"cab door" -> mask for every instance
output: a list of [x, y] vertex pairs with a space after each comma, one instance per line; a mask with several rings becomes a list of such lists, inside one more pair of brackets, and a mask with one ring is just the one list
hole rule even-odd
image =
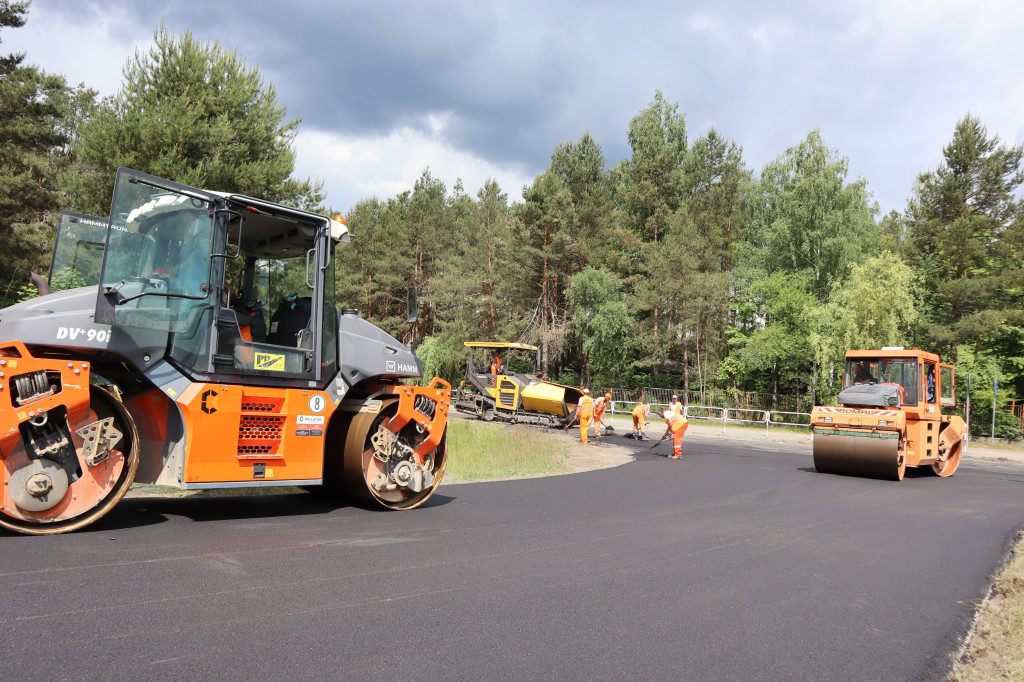
[[939, 389], [940, 401], [942, 406], [953, 407], [956, 405], [955, 394], [955, 373], [953, 365], [940, 364]]
[[[248, 384], [322, 387], [333, 378], [337, 367], [337, 320], [334, 291], [333, 245], [326, 225], [307, 220], [306, 216], [254, 214], [247, 206], [231, 201], [225, 213], [225, 250], [215, 254], [215, 276], [219, 290], [214, 350], [211, 361], [216, 374], [226, 376], [232, 382]], [[241, 271], [233, 262], [242, 262]]]

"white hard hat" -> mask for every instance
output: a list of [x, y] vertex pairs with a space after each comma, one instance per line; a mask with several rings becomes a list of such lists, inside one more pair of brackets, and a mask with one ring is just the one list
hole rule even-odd
[[587, 388], [583, 389], [583, 393], [585, 394], [589, 394], [590, 393], [589, 389], [585, 389]]

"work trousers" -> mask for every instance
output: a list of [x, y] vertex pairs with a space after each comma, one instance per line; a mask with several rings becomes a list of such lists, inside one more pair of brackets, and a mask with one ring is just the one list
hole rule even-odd
[[681, 456], [682, 453], [681, 448], [683, 437], [688, 427], [688, 422], [682, 425], [678, 430], [672, 433], [673, 439], [673, 456]]
[[588, 431], [592, 421], [593, 421], [593, 417], [580, 417], [580, 431], [581, 441], [584, 445], [588, 443]]

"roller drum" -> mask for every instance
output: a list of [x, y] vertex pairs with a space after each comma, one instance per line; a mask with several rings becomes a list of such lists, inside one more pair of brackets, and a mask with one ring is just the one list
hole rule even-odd
[[[113, 392], [99, 385], [90, 386], [90, 408], [69, 425], [76, 452], [78, 477], [72, 481], [62, 468], [44, 458], [30, 460], [23, 440], [3, 462], [7, 478], [5, 487], [11, 503], [0, 505], [0, 527], [27, 535], [50, 535], [73, 531], [88, 525], [103, 517], [121, 500], [133, 482], [139, 463], [139, 436], [132, 416]], [[96, 447], [90, 445], [99, 433], [110, 425], [118, 435], [116, 448], [104, 449], [98, 456]]]
[[899, 447], [900, 441], [898, 436], [883, 435], [876, 433], [859, 433], [848, 431], [823, 430], [815, 430], [813, 442], [813, 454], [815, 467], [819, 472], [898, 480], [902, 480], [906, 467], [905, 458]]
[[446, 438], [428, 455], [432, 478], [426, 486], [418, 491], [405, 488], [385, 490], [375, 487], [374, 481], [387, 474], [387, 465], [375, 457], [372, 439], [379, 426], [394, 414], [398, 406], [398, 399], [384, 399], [380, 412], [359, 412], [348, 426], [344, 449], [344, 486], [348, 493], [356, 499], [376, 503], [393, 510], [412, 509], [424, 503], [438, 487], [444, 474], [447, 454]]

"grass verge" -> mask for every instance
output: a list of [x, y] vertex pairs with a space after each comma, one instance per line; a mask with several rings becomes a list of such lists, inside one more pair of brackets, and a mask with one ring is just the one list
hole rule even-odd
[[455, 480], [462, 481], [527, 477], [565, 473], [570, 470], [564, 460], [569, 449], [566, 440], [537, 427], [518, 427], [484, 423], [463, 419], [453, 419], [448, 422], [448, 443], [449, 449], [447, 471]]
[[1010, 441], [998, 439], [990, 443], [990, 439], [986, 437], [972, 436], [969, 442], [969, 449], [973, 448], [997, 450], [1006, 450], [1017, 451], [1024, 450], [1024, 441], [1020, 440], [1014, 441]]
[[1024, 531], [1019, 536], [1011, 558], [993, 584], [991, 596], [980, 606], [973, 634], [966, 646], [960, 661], [956, 664], [950, 678], [956, 682], [979, 682], [993, 680], [1024, 679]]

